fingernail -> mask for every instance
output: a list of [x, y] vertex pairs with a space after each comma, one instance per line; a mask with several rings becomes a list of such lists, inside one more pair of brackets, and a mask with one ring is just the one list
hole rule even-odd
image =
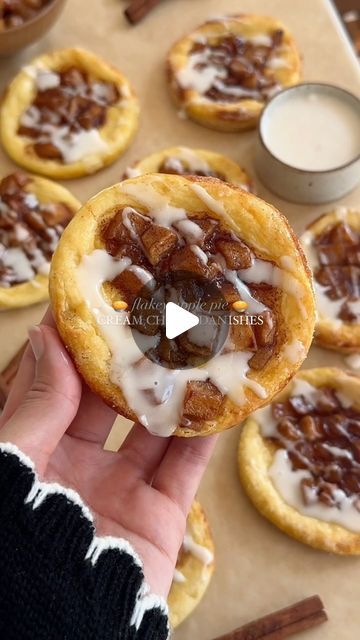
[[29, 327], [28, 333], [31, 346], [36, 360], [38, 361], [42, 356], [44, 352], [44, 341], [41, 329], [37, 326]]

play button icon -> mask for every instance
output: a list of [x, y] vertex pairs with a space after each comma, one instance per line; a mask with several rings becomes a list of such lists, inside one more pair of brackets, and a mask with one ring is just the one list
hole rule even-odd
[[176, 304], [171, 302], [166, 304], [166, 313], [165, 317], [166, 327], [166, 337], [170, 340], [176, 338], [190, 329], [198, 325], [200, 321], [199, 317]]
[[172, 271], [164, 268], [163, 274], [146, 283], [128, 302], [129, 308], [129, 321], [134, 341], [144, 356], [152, 362], [169, 369], [177, 370], [202, 366], [219, 352], [225, 343], [229, 332], [229, 305], [222, 294], [221, 285], [216, 278], [208, 279], [187, 271]]

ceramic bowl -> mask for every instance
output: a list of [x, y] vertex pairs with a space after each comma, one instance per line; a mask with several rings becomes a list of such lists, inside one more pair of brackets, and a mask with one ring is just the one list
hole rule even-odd
[[26, 47], [40, 39], [54, 24], [60, 15], [67, 0], [49, 0], [51, 1], [31, 19], [16, 27], [5, 29], [0, 32], [0, 56], [8, 56]]
[[353, 108], [358, 113], [360, 121], [360, 100], [354, 95], [347, 91], [335, 86], [321, 83], [303, 83], [284, 90], [275, 96], [266, 106], [260, 119], [256, 149], [255, 163], [257, 172], [264, 185], [273, 192], [286, 200], [299, 203], [322, 203], [337, 200], [355, 188], [360, 180], [360, 152], [348, 163], [326, 170], [310, 170], [300, 169], [290, 165], [276, 157], [265, 142], [264, 132], [266, 124], [281, 102], [287, 98], [289, 93], [320, 93], [340, 99]]

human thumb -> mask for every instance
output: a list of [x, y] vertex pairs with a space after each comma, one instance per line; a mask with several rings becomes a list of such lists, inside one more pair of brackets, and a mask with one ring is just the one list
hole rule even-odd
[[25, 453], [30, 456], [40, 471], [45, 468], [49, 458], [77, 413], [81, 396], [81, 382], [75, 368], [54, 328], [43, 325], [30, 328], [29, 337], [35, 360], [35, 375], [31, 386], [25, 395], [23, 400], [12, 416], [0, 431], [0, 441], [9, 441], [15, 444]]

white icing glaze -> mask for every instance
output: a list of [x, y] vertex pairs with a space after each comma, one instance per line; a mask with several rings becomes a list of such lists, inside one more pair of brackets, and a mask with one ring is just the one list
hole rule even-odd
[[239, 293], [239, 298], [248, 304], [247, 310], [251, 314], [256, 314], [264, 312], [267, 308], [264, 304], [255, 299], [251, 294], [250, 291], [244, 282], [242, 276], [239, 277], [236, 271], [227, 269], [225, 265], [225, 261], [223, 257], [217, 254], [217, 258], [220, 264], [223, 264], [223, 270], [226, 280], [232, 284], [236, 288]]
[[[341, 489], [336, 490], [335, 494], [339, 507], [330, 507], [322, 504], [316, 499], [316, 495], [311, 499], [311, 489], [308, 490], [307, 497], [310, 504], [305, 504], [302, 498], [300, 484], [302, 479], [311, 479], [313, 475], [307, 470], [293, 470], [287, 450], [280, 448], [276, 453], [269, 469], [269, 476], [277, 490], [287, 504], [293, 507], [303, 515], [338, 524], [352, 531], [360, 532], [360, 512], [354, 507], [353, 503], [357, 496], [347, 496]], [[262, 436], [266, 438], [276, 437], [277, 433], [277, 422], [272, 415], [271, 404], [260, 409], [252, 415], [259, 425]], [[302, 395], [311, 400], [315, 401], [320, 391], [305, 380], [298, 378], [293, 381], [291, 396]], [[324, 446], [335, 455], [349, 459], [355, 464], [351, 451], [324, 443]], [[344, 391], [336, 391], [336, 396], [344, 408], [349, 408], [353, 403]]]
[[244, 282], [259, 284], [263, 282], [270, 284], [275, 287], [279, 287], [289, 295], [294, 297], [298, 305], [300, 311], [303, 317], [307, 318], [307, 313], [302, 301], [304, 297], [304, 287], [289, 271], [283, 270], [268, 261], [257, 259], [250, 268], [239, 271], [239, 275]]
[[[247, 377], [249, 369], [249, 361], [253, 355], [253, 353], [242, 351], [244, 352], [234, 352], [218, 355], [208, 362], [206, 366], [209, 375], [214, 384], [236, 404], [241, 405], [246, 403], [246, 397], [244, 391], [244, 386], [250, 389], [261, 398], [266, 398], [267, 396], [265, 389], [255, 381]], [[236, 372], [236, 377], [233, 373]]]
[[[116, 261], [105, 250], [95, 250], [92, 254], [84, 256], [77, 270], [77, 282], [88, 306], [99, 324], [99, 329], [107, 343], [112, 354], [110, 379], [121, 388], [130, 407], [138, 416], [141, 422], [152, 432], [158, 435], [167, 436], [172, 434], [180, 420], [187, 383], [192, 380], [205, 380], [210, 378], [216, 386], [238, 404], [246, 403], [244, 387], [249, 388], [261, 398], [266, 398], [266, 391], [262, 386], [247, 377], [249, 369], [248, 363], [253, 354], [245, 352], [216, 355], [205, 367], [182, 370], [170, 370], [156, 364], [145, 358], [134, 341], [130, 327], [124, 323], [119, 323], [118, 314], [105, 300], [101, 288], [104, 281], [111, 281], [124, 270], [132, 266], [128, 257]], [[151, 390], [160, 404], [156, 404], [143, 392]], [[156, 344], [157, 336], [149, 337], [148, 349]]]
[[185, 552], [190, 553], [203, 564], [206, 566], [210, 565], [214, 561], [214, 556], [212, 552], [206, 547], [195, 542], [194, 538], [188, 528], [187, 529], [184, 537], [183, 546]]
[[198, 155], [195, 151], [190, 148], [186, 147], [178, 147], [176, 153], [176, 157], [182, 160], [186, 163], [189, 170], [195, 173], [198, 172], [208, 172], [210, 169], [208, 162]]
[[184, 583], [186, 582], [186, 578], [183, 573], [176, 568], [174, 570], [173, 578], [173, 582], [179, 584]]
[[[60, 126], [58, 114], [53, 112], [52, 122], [39, 125], [40, 113], [36, 106], [32, 106], [21, 115], [21, 124], [31, 128], [40, 128], [40, 133], [44, 134], [37, 139], [40, 143], [49, 141], [59, 149], [63, 157], [64, 163], [69, 164], [84, 160], [90, 165], [93, 161], [93, 156], [97, 154], [103, 154], [108, 151], [108, 145], [97, 128], [72, 132], [69, 125]], [[41, 66], [39, 67], [26, 67], [26, 73], [35, 80], [36, 87], [41, 91], [53, 88], [57, 88], [60, 84], [60, 75]], [[107, 104], [104, 98], [106, 87], [104, 83], [99, 82], [93, 84], [91, 88], [91, 98], [100, 105]], [[81, 96], [86, 94], [86, 84], [83, 88], [79, 87], [75, 90], [70, 87], [66, 88], [66, 92]]]
[[156, 211], [157, 217], [157, 223], [168, 228], [177, 222], [186, 218], [186, 213], [184, 209], [169, 205], [167, 198], [163, 195], [157, 192], [151, 185], [137, 184], [121, 183], [121, 191], [126, 194], [131, 196], [150, 211]]
[[271, 47], [272, 45], [272, 39], [270, 35], [264, 33], [264, 34], [258, 33], [260, 34], [255, 34], [251, 36], [247, 36], [245, 39], [251, 43], [255, 46], [266, 47]]
[[283, 349], [283, 355], [291, 364], [295, 364], [300, 361], [304, 359], [306, 354], [304, 345], [300, 340], [295, 339], [290, 343], [285, 345]]
[[211, 347], [216, 339], [217, 335], [217, 328], [214, 324], [210, 323], [203, 325], [199, 324], [194, 327], [188, 331], [188, 334], [190, 342], [198, 346], [203, 347]]
[[30, 192], [26, 195], [24, 200], [26, 205], [30, 208], [37, 208], [39, 205], [39, 201], [36, 195], [35, 194]]
[[[11, 269], [16, 277], [16, 281], [20, 284], [24, 282], [32, 282], [37, 273], [41, 275], [47, 276], [49, 272], [50, 266], [41, 250], [35, 246], [31, 248], [31, 252], [27, 253], [22, 246], [14, 247], [5, 245], [0, 242], [0, 257], [3, 265]], [[37, 197], [34, 193], [30, 192], [24, 196], [24, 202], [29, 208], [33, 209], [32, 214], [33, 219], [41, 225], [44, 223], [40, 212], [43, 208], [49, 210], [51, 205], [41, 205]], [[28, 228], [17, 221], [14, 225], [14, 233], [16, 240], [20, 243], [26, 242], [30, 235]], [[58, 234], [56, 229], [49, 226], [46, 230], [48, 246], [51, 252], [55, 250], [58, 240]], [[0, 197], [0, 212], [5, 213], [9, 212], [9, 207]], [[1, 285], [4, 288], [11, 286], [6, 282]], [[40, 211], [34, 211], [38, 206]]]
[[290, 66], [286, 59], [283, 57], [279, 56], [275, 56], [270, 58], [267, 62], [268, 69], [269, 68], [275, 70], [285, 68], [289, 68]]
[[360, 513], [353, 505], [354, 497], [347, 497], [345, 493], [339, 489], [336, 492], [336, 497], [340, 508], [324, 505], [314, 499], [314, 503], [305, 505], [302, 499], [300, 487], [301, 480], [313, 477], [307, 470], [293, 470], [287, 452], [283, 449], [279, 449], [274, 456], [274, 460], [269, 471], [270, 476], [274, 485], [287, 504], [294, 508], [303, 515], [323, 521], [337, 524], [351, 531], [358, 533], [360, 532]]
[[[262, 125], [264, 143], [279, 160], [293, 167], [307, 171], [325, 171], [340, 167], [356, 159], [360, 149], [360, 122], [357, 109], [350, 103], [342, 98], [322, 91], [290, 92], [280, 100], [269, 116], [265, 116]], [[337, 143], [341, 139], [341, 146]]]
[[206, 189], [198, 184], [190, 184], [190, 188], [194, 191], [201, 201], [207, 206], [210, 211], [212, 211], [218, 215], [224, 217], [228, 221], [230, 221], [232, 227], [232, 222], [231, 218], [227, 212], [222, 202], [212, 197], [206, 190]]
[[141, 282], [145, 285], [152, 281], [153, 277], [151, 273], [145, 269], [141, 267], [136, 265], [133, 265], [129, 267], [128, 271], [133, 272]]
[[179, 231], [189, 244], [191, 244], [202, 240], [204, 236], [204, 233], [200, 226], [196, 224], [196, 223], [189, 219], [185, 219], [177, 222], [174, 225]]
[[[360, 302], [359, 300], [352, 302], [345, 297], [335, 300], [330, 299], [326, 294], [327, 287], [322, 285], [314, 278], [313, 283], [314, 291], [315, 295], [317, 312], [321, 317], [330, 319], [334, 324], [340, 326], [343, 321], [337, 317], [344, 303], [347, 302], [348, 306], [356, 313], [360, 314]], [[300, 240], [309, 264], [313, 272], [320, 266], [316, 249], [313, 244], [314, 240], [314, 235], [311, 231], [307, 231], [301, 236]], [[340, 218], [344, 220], [344, 215], [342, 212]]]
[[[51, 141], [61, 152], [65, 163], [69, 164], [77, 162], [95, 154], [107, 152], [108, 148], [108, 143], [102, 138], [98, 129], [82, 130], [78, 132], [70, 132], [68, 126], [58, 127], [48, 124], [42, 126], [42, 130], [49, 135]], [[47, 141], [45, 137], [43, 141]], [[40, 142], [43, 140], [40, 137]]]
[[134, 178], [139, 176], [142, 175], [141, 170], [135, 167], [127, 167], [125, 170], [124, 174], [125, 178]]
[[226, 70], [210, 64], [207, 49], [193, 54], [189, 56], [186, 65], [177, 71], [177, 80], [180, 86], [185, 89], [191, 89], [201, 94], [206, 93], [214, 83], [215, 79], [220, 77], [225, 78], [226, 76]]
[[360, 370], [360, 355], [359, 353], [355, 353], [350, 355], [345, 358], [345, 364], [349, 367], [354, 370]]
[[50, 70], [43, 69], [39, 71], [36, 76], [36, 85], [38, 90], [43, 91], [59, 87], [60, 83], [60, 78], [59, 74]]
[[125, 207], [122, 213], [122, 220], [124, 225], [127, 229], [129, 231], [130, 235], [133, 240], [139, 240], [138, 235], [129, 217], [129, 214], [134, 213], [139, 217], [145, 220], [146, 222], [146, 216], [144, 216], [131, 207]]
[[[253, 89], [234, 84], [230, 86], [224, 82], [227, 76], [227, 69], [220, 64], [211, 61], [211, 49], [205, 48], [203, 50], [192, 53], [187, 58], [186, 65], [177, 71], [176, 75], [178, 84], [184, 89], [189, 89], [195, 91], [203, 101], [208, 99], [204, 95], [213, 86], [222, 93], [238, 97], [239, 99], [246, 98], [261, 99], [261, 92], [256, 88]], [[270, 36], [266, 34], [259, 34], [243, 38], [255, 46], [272, 46], [272, 40]], [[284, 67], [288, 64], [279, 55], [272, 58], [274, 66], [269, 68], [277, 68]], [[274, 88], [266, 89], [266, 91], [269, 95]], [[198, 42], [197, 37], [192, 40]], [[277, 84], [275, 89], [279, 90]]]
[[208, 257], [207, 255], [199, 246], [195, 245], [191, 245], [190, 248], [193, 253], [197, 256], [202, 263], [206, 265], [208, 262]]
[[29, 259], [24, 252], [20, 247], [12, 247], [7, 249], [2, 245], [0, 245], [2, 250], [1, 255], [1, 259], [5, 267], [9, 267], [13, 269], [19, 281], [26, 281], [30, 280], [34, 277], [35, 273], [33, 268]]

